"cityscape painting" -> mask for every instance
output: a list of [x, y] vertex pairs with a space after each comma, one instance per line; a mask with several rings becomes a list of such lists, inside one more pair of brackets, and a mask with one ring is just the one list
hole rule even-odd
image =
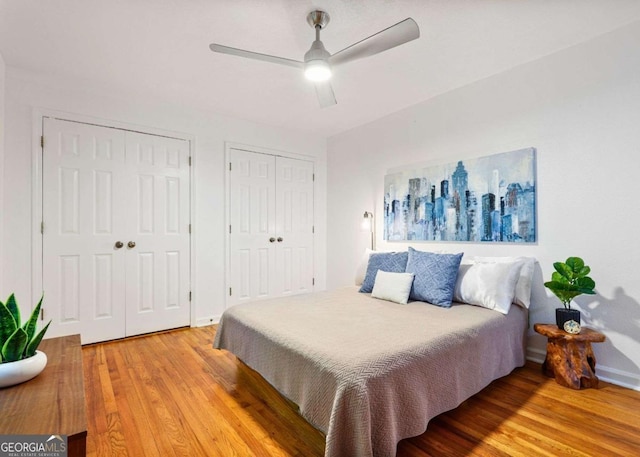
[[386, 175], [384, 185], [384, 239], [390, 241], [455, 241], [529, 243], [536, 243], [536, 152], [533, 147], [444, 165], [412, 169]]

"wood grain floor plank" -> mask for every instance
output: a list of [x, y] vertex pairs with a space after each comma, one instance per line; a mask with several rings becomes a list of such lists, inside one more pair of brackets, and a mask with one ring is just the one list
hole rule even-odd
[[[184, 455], [197, 456], [319, 457], [323, 454], [325, 436], [300, 417], [295, 405], [283, 397], [256, 373], [227, 352], [212, 349], [216, 326], [202, 328], [186, 329], [113, 342], [84, 346], [83, 351], [88, 424], [87, 453], [89, 457], [130, 456], [134, 457]], [[640, 393], [602, 382], [599, 388], [577, 391], [560, 386], [542, 374], [540, 365], [529, 362], [525, 366], [498, 380], [457, 408], [432, 419], [425, 434], [399, 442], [397, 457], [518, 456], [636, 456], [640, 447]]]

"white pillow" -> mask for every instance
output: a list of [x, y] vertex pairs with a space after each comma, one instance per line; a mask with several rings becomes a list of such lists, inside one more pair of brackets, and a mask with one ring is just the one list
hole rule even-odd
[[522, 261], [515, 262], [478, 262], [468, 265], [461, 265], [459, 271], [454, 292], [454, 301], [476, 305], [497, 311], [503, 314], [507, 314], [514, 299], [516, 285], [523, 265]]
[[374, 285], [371, 296], [377, 298], [403, 304], [407, 304], [414, 277], [414, 273], [408, 273], [386, 272], [379, 269], [376, 274]]
[[364, 281], [366, 274], [368, 263], [371, 253], [376, 252], [369, 248], [366, 248], [364, 253], [356, 270], [355, 279], [355, 286], [361, 286]]
[[508, 262], [506, 263], [522, 261], [523, 265], [520, 271], [520, 275], [516, 285], [514, 303], [528, 309], [530, 307], [532, 282], [536, 259], [532, 257], [475, 257], [475, 261], [485, 263], [490, 262], [501, 263]]

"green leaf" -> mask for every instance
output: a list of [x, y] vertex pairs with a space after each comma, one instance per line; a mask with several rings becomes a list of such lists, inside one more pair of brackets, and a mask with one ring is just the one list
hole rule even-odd
[[34, 335], [35, 335], [37, 322], [39, 315], [43, 299], [43, 295], [40, 300], [34, 309], [28, 321], [24, 324], [23, 328], [27, 334], [28, 338], [28, 341], [31, 341]]
[[15, 319], [13, 315], [9, 309], [5, 304], [1, 304], [0, 309], [0, 350], [5, 341], [16, 331], [17, 325]]
[[8, 298], [6, 304], [7, 307], [12, 314], [15, 320], [17, 328], [21, 326], [21, 318], [19, 309], [16, 302], [14, 294], [12, 293]]
[[584, 266], [576, 275], [579, 277], [585, 277], [589, 274], [591, 270], [590, 267], [586, 266]]
[[34, 355], [49, 326], [51, 322], [50, 320], [46, 325], [28, 344], [25, 350], [24, 358], [30, 357]]
[[589, 294], [595, 294], [594, 287], [595, 289], [595, 282], [592, 278], [588, 277], [582, 277], [577, 279], [576, 283], [576, 287], [582, 292], [580, 293]]
[[552, 281], [555, 282], [569, 284], [569, 282], [566, 277], [565, 277], [558, 272], [553, 272], [552, 275]]
[[581, 293], [576, 285], [565, 282], [557, 281], [550, 281], [544, 283], [545, 287], [549, 288], [564, 305], [566, 307], [570, 307], [570, 303], [572, 299], [581, 294]]
[[27, 345], [27, 333], [21, 328], [17, 328], [13, 334], [7, 339], [3, 346], [1, 351], [4, 362], [11, 362], [21, 360], [24, 350]]
[[564, 263], [560, 262], [557, 262], [553, 264], [553, 265], [556, 271], [569, 282], [572, 279], [573, 275], [571, 268]]
[[575, 274], [579, 273], [584, 267], [585, 266], [584, 262], [581, 258], [577, 257], [569, 257], [566, 261], [565, 263], [574, 275]]

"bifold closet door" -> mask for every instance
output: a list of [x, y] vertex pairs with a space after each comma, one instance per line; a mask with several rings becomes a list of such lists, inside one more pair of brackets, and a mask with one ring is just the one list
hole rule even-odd
[[290, 295], [312, 291], [313, 285], [313, 187], [313, 163], [301, 160], [279, 157], [276, 160], [276, 276], [277, 295]]
[[230, 253], [229, 266], [230, 270], [229, 305], [259, 299], [275, 297], [277, 293], [275, 271], [275, 251], [276, 245], [275, 222], [275, 156], [234, 149], [230, 155], [229, 187], [230, 223], [229, 231]]
[[[127, 251], [126, 274], [126, 327], [128, 336], [190, 325], [189, 278], [189, 150], [187, 141], [131, 132], [126, 132], [126, 150], [128, 170], [126, 186], [128, 190], [126, 226], [128, 237], [124, 247]], [[128, 242], [133, 242], [136, 246], [130, 246]]]
[[230, 153], [229, 190], [229, 296], [228, 305], [256, 300], [312, 291], [313, 285], [313, 162], [236, 149], [232, 149]]
[[125, 187], [127, 168], [125, 154], [125, 136], [123, 131], [78, 123], [45, 118], [43, 129], [44, 143], [43, 156], [43, 280], [45, 320], [52, 320], [47, 337], [80, 333], [84, 343], [125, 337], [125, 269], [126, 256], [123, 248], [116, 248], [116, 241], [126, 241], [126, 210], [119, 202], [130, 200]]
[[75, 122], [45, 118], [43, 128], [43, 280], [45, 320], [53, 319], [47, 337], [80, 333], [83, 344], [189, 325], [190, 319], [189, 286], [189, 195], [188, 142]]

